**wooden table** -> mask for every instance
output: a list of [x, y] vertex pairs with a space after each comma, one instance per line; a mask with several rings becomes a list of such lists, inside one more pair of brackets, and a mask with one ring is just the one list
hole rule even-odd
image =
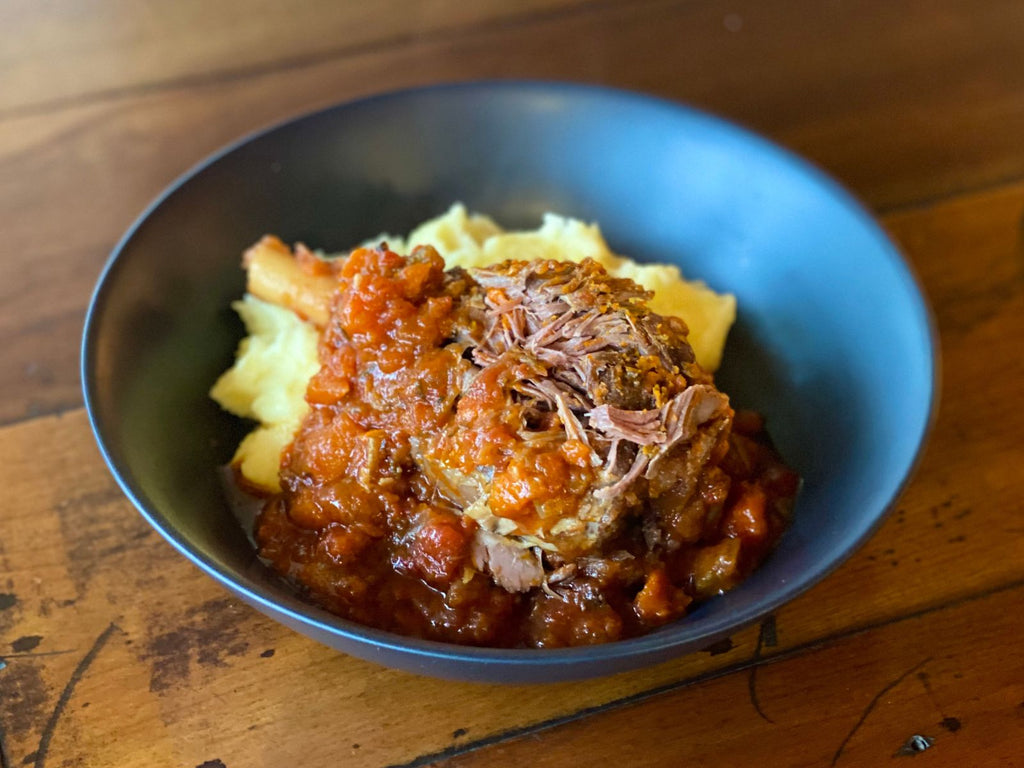
[[[0, 520], [0, 766], [244, 766], [879, 765], [923, 748], [914, 765], [1024, 766], [1024, 407], [1024, 4], [1016, 0], [791, 0], [771, 4], [755, 0], [526, 0], [251, 3], [8, 0], [0, 5], [0, 350], [0, 464], [4, 503]], [[358, 95], [411, 84], [508, 75], [590, 81], [643, 90], [694, 104], [739, 121], [810, 157], [854, 190], [874, 210], [919, 274], [938, 320], [944, 371], [940, 413], [917, 475], [883, 528], [841, 570], [763, 623], [706, 650], [642, 672], [582, 683], [518, 688], [440, 682], [383, 669], [321, 647], [246, 608], [172, 550], [124, 500], [99, 458], [82, 407], [76, 360], [84, 309], [102, 264], [122, 231], [164, 185], [221, 144], [268, 123]]]

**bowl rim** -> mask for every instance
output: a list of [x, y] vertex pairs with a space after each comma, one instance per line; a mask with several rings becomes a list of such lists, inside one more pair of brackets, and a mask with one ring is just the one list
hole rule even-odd
[[[604, 662], [636, 659], [635, 668], [655, 657], [662, 659], [702, 648], [769, 615], [830, 575], [875, 534], [905, 491], [919, 467], [938, 414], [941, 385], [941, 352], [937, 325], [918, 274], [876, 218], [860, 200], [817, 165], [739, 123], [668, 98], [632, 90], [582, 82], [509, 78], [460, 81], [402, 88], [367, 95], [300, 113], [250, 132], [212, 152], [174, 179], [143, 209], [114, 246], [99, 275], [88, 304], [80, 351], [80, 370], [85, 408], [92, 431], [105, 463], [120, 488], [136, 509], [176, 550], [213, 579], [262, 611], [287, 618], [290, 624], [330, 636], [427, 661], [486, 663], [518, 668], [545, 667], [556, 664], [593, 667]], [[923, 354], [930, 371], [924, 418], [902, 478], [870, 522], [830, 563], [786, 582], [758, 604], [701, 622], [688, 624], [686, 616], [647, 635], [596, 645], [551, 649], [474, 647], [410, 637], [362, 625], [329, 613], [296, 596], [283, 600], [239, 572], [220, 566], [188, 541], [159, 510], [150, 508], [130, 473], [116, 466], [98, 407], [93, 361], [98, 338], [98, 319], [124, 254], [139, 230], [168, 199], [201, 173], [225, 157], [259, 139], [300, 122], [316, 120], [328, 114], [384, 102], [462, 91], [491, 91], [555, 94], [573, 99], [583, 95], [667, 109], [721, 133], [735, 135], [760, 153], [767, 153], [826, 193], [874, 239], [913, 300], [914, 329], [923, 330], [928, 342]], [[603, 673], [586, 671], [585, 677]]]

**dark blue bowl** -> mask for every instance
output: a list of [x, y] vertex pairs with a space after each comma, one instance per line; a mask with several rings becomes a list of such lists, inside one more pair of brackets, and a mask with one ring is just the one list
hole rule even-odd
[[[676, 104], [626, 92], [566, 84], [506, 82], [436, 87], [384, 95], [328, 109], [248, 138], [203, 163], [172, 186], [132, 227], [111, 255], [88, 313], [82, 355], [85, 400], [100, 448], [122, 488], [150, 523], [190, 560], [256, 608], [331, 647], [387, 665], [440, 677], [507, 682], [553, 681], [608, 674], [658, 662], [705, 646], [768, 613], [822, 579], [871, 535], [907, 481], [931, 423], [937, 366], [930, 315], [906, 263], [868, 214], [835, 183], [795, 156], [733, 125]], [[244, 291], [239, 252], [266, 232], [339, 251], [381, 231], [402, 231], [445, 210], [454, 200], [491, 215], [507, 226], [535, 226], [546, 210], [599, 222], [614, 250], [645, 260], [667, 261], [739, 299], [739, 315], [718, 380], [735, 404], [763, 411], [779, 450], [805, 479], [792, 526], [769, 561], [737, 590], [703, 604], [686, 618], [645, 637], [594, 647], [544, 651], [476, 649], [411, 639], [355, 625], [302, 601], [257, 560], [249, 539], [224, 502], [217, 475], [245, 428], [207, 399], [209, 386], [230, 363], [242, 329], [227, 306]]]

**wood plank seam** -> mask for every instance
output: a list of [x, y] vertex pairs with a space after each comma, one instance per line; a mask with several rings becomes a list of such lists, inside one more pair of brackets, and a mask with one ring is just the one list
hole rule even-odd
[[58, 404], [53, 407], [47, 408], [39, 408], [32, 411], [24, 416], [7, 420], [0, 420], [0, 431], [6, 428], [26, 425], [36, 420], [55, 417], [62, 417], [67, 416], [79, 411], [84, 411], [84, 404], [81, 399], [73, 403]]
[[[536, 723], [495, 733], [472, 742], [450, 746], [442, 750], [421, 755], [408, 762], [391, 765], [387, 768], [424, 768], [438, 761], [465, 755], [480, 749], [534, 734], [584, 719], [593, 715], [627, 707], [654, 697], [748, 670], [752, 673], [760, 666], [784, 661], [819, 650], [840, 641], [886, 627], [892, 626], [971, 603], [1008, 591], [1024, 588], [1024, 577], [948, 601], [927, 606], [903, 615], [852, 627], [805, 642], [769, 656], [761, 656], [757, 650], [747, 660], [691, 677], [674, 681], [624, 697]], [[925, 659], [902, 676], [909, 675], [929, 660]], [[860, 723], [870, 714], [870, 703]], [[844, 742], [844, 746], [856, 731], [856, 726]], [[902, 677], [889, 686], [893, 687], [901, 681]], [[842, 753], [841, 745], [835, 759]], [[878, 696], [884, 695], [886, 688]]]
[[393, 35], [379, 40], [363, 42], [305, 56], [299, 55], [283, 58], [275, 62], [232, 69], [224, 69], [201, 75], [191, 75], [143, 84], [100, 90], [84, 94], [57, 98], [28, 106], [0, 109], [0, 121], [43, 115], [97, 103], [115, 101], [180, 89], [208, 87], [317, 66], [325, 63], [406, 46], [426, 39], [431, 44], [451, 42], [487, 31], [528, 27], [621, 8], [626, 5], [640, 9], [666, 7], [684, 4], [677, 0], [635, 0], [631, 3], [620, 0], [591, 0], [575, 6], [534, 11], [491, 20], [468, 23], [434, 31], [427, 37], [409, 33]]
[[881, 219], [920, 212], [954, 202], [958, 199], [979, 195], [994, 194], [1011, 189], [1024, 183], [1024, 174], [1010, 174], [979, 184], [960, 187], [953, 190], [891, 205], [882, 205], [871, 208], [865, 206], [876, 218]]

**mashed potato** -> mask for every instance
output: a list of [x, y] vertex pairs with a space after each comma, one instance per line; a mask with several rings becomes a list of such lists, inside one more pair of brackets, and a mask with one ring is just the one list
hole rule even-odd
[[612, 254], [597, 225], [547, 213], [539, 230], [507, 233], [485, 215], [469, 215], [462, 204], [455, 204], [446, 214], [421, 225], [406, 238], [383, 236], [393, 249], [404, 252], [417, 245], [431, 244], [444, 256], [447, 266], [469, 268], [486, 266], [509, 259], [525, 260], [544, 259], [579, 262], [588, 257], [598, 262], [613, 276], [632, 279], [655, 294], [648, 306], [661, 315], [675, 315], [684, 319], [689, 327], [689, 340], [698, 361], [706, 370], [713, 371], [719, 367], [726, 337], [736, 315], [736, 301], [732, 295], [716, 293], [701, 282], [685, 280], [677, 267], [663, 264], [643, 264]]
[[209, 395], [224, 408], [237, 416], [255, 420], [260, 424], [242, 440], [233, 460], [247, 480], [258, 487], [274, 491], [279, 490], [278, 478], [280, 455], [299, 427], [308, 410], [304, 395], [309, 379], [319, 370], [317, 329], [287, 310], [248, 295], [231, 305], [243, 321], [249, 335], [240, 343], [235, 364], [217, 380]]
[[[735, 297], [716, 293], [701, 282], [685, 281], [676, 266], [640, 264], [612, 253], [596, 225], [547, 213], [539, 230], [507, 233], [487, 216], [468, 214], [463, 205], [457, 203], [444, 215], [424, 223], [404, 238], [384, 234], [368, 242], [374, 246], [385, 239], [393, 251], [406, 252], [417, 245], [428, 244], [436, 248], [450, 267], [482, 267], [509, 259], [545, 259], [577, 261], [592, 257], [612, 275], [631, 279], [655, 293], [648, 306], [659, 314], [680, 316], [689, 326], [689, 339], [699, 363], [710, 372], [718, 368], [727, 333], [736, 317]], [[228, 411], [261, 423], [240, 445], [233, 461], [248, 481], [269, 491], [279, 491], [278, 476], [280, 457], [308, 410], [304, 397], [307, 381], [320, 368], [317, 356], [317, 330], [287, 310], [249, 296], [233, 305], [245, 324], [249, 336], [241, 342], [236, 363], [214, 386], [210, 395]]]

